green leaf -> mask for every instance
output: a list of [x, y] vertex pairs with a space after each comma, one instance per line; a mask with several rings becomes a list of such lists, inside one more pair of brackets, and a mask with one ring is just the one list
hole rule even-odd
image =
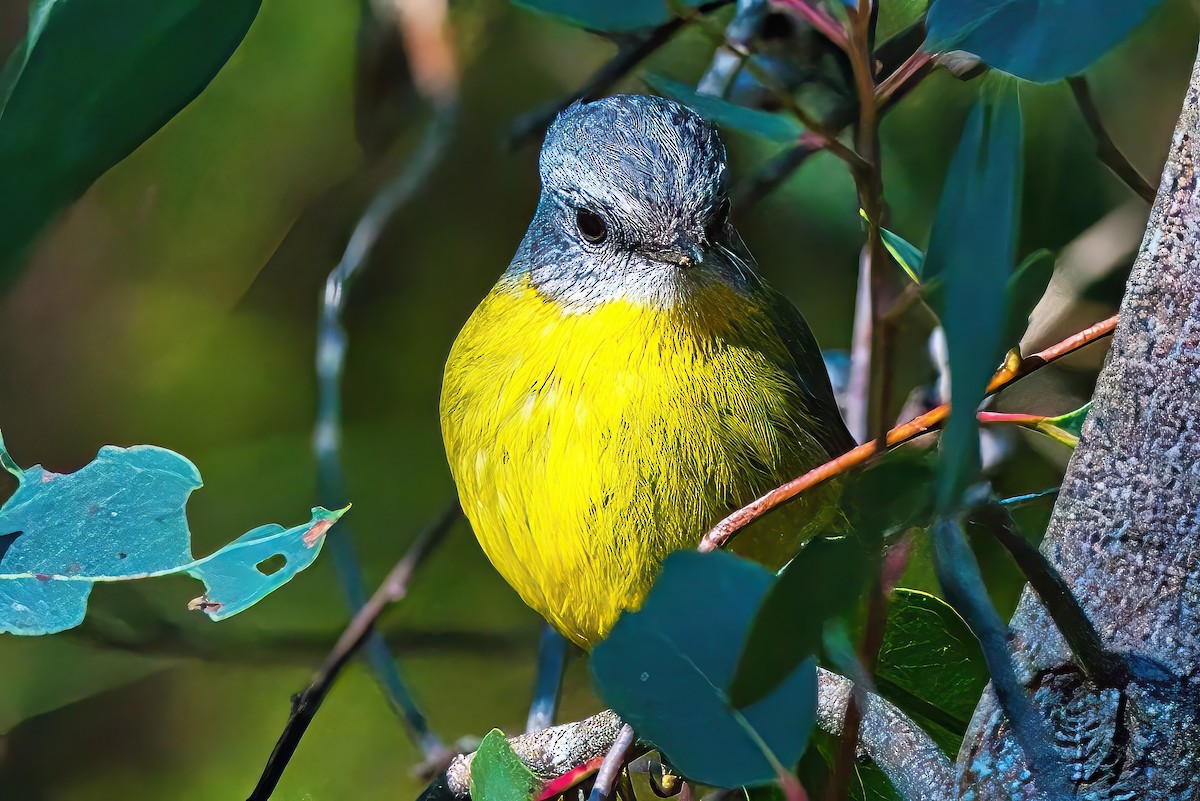
[[870, 573], [868, 554], [858, 537], [825, 538], [819, 537], [809, 541], [773, 582], [754, 618], [742, 650], [730, 693], [730, 700], [735, 706], [743, 707], [760, 700], [791, 675], [802, 662], [815, 656], [819, 651], [826, 621], [851, 611], [856, 605]]
[[926, 11], [928, 4], [928, 0], [885, 0], [878, 4], [878, 20], [876, 30], [877, 41], [883, 42], [907, 28], [919, 22]]
[[1081, 435], [1082, 427], [1093, 403], [1090, 401], [1078, 409], [1056, 417], [1045, 418], [1037, 424], [1037, 429], [1054, 439], [1073, 448], [1077, 445]]
[[791, 768], [803, 753], [815, 718], [816, 692], [815, 663], [806, 661], [766, 698], [742, 709], [731, 704], [727, 690], [734, 676], [739, 652], [758, 607], [774, 580], [767, 569], [727, 553], [682, 552], [672, 553], [640, 611], [623, 614], [608, 638], [595, 647], [591, 659], [592, 678], [601, 697], [643, 738], [653, 742], [682, 774], [697, 782], [728, 788], [772, 782], [779, 772]]
[[[915, 283], [921, 283], [921, 274], [924, 266], [925, 254], [920, 250], [898, 235], [882, 227], [880, 231], [882, 240], [885, 247], [896, 262]], [[864, 220], [868, 220], [865, 210], [860, 209], [860, 215]]]
[[[287, 530], [274, 524], [257, 528], [208, 557], [193, 560], [184, 507], [192, 491], [201, 486], [200, 474], [189, 460], [171, 451], [149, 445], [124, 448], [105, 446], [95, 460], [73, 474], [57, 474], [38, 466], [18, 472], [18, 489], [0, 509], [0, 534], [9, 539], [7, 549], [0, 553], [0, 631], [28, 635], [53, 633], [77, 626], [85, 617], [87, 600], [94, 583], [186, 573], [204, 582], [209, 592], [191, 604], [216, 621], [243, 611], [314, 562], [328, 530], [344, 512], [314, 508], [310, 522]], [[260, 565], [276, 555], [284, 557], [285, 564], [269, 574]], [[13, 463], [0, 446], [0, 462]]]
[[512, 0], [517, 5], [537, 13], [554, 18], [569, 25], [593, 31], [609, 33], [635, 31], [660, 25], [669, 21], [674, 15], [671, 11], [672, 3], [695, 9], [710, 0], [604, 0], [600, 3], [595, 0]]
[[927, 15], [928, 36], [924, 48], [930, 52], [961, 50], [974, 54], [991, 67], [1031, 81], [1050, 83], [1081, 72], [1124, 38], [1148, 16], [1162, 0], [934, 0]]
[[658, 93], [689, 107], [708, 120], [718, 126], [749, 134], [765, 140], [782, 143], [794, 143], [804, 131], [803, 127], [791, 117], [745, 107], [713, 96], [700, 94], [685, 84], [660, 76], [647, 74], [643, 77], [647, 84]]
[[469, 779], [470, 797], [479, 801], [529, 801], [534, 795], [540, 783], [515, 753], [500, 730], [494, 728], [484, 737], [471, 762]]
[[927, 524], [933, 510], [929, 489], [934, 478], [933, 455], [927, 451], [909, 448], [891, 452], [873, 466], [852, 476], [843, 491], [842, 506], [857, 532], [876, 536], [880, 531], [884, 536]]
[[1007, 305], [1005, 334], [1002, 341], [1002, 347], [1007, 348], [1015, 347], [1027, 328], [1031, 312], [1044, 294], [1053, 275], [1055, 264], [1055, 255], [1046, 249], [1039, 249], [1026, 257], [1017, 267], [1008, 283], [1006, 293]]
[[906, 711], [930, 718], [953, 730], [962, 731], [970, 719], [989, 677], [978, 642], [960, 616], [945, 602], [930, 594], [910, 589], [896, 589], [892, 595], [886, 629], [875, 672], [880, 692]]
[[39, 0], [32, 5], [28, 31], [0, 78], [0, 279], [10, 272], [22, 252], [55, 213], [81, 195], [96, 178], [135, 149], [201, 92], [237, 47], [257, 14], [261, 0], [172, 0], [110, 0], [87, 2]]
[[948, 344], [953, 412], [941, 440], [941, 466], [938, 483], [938, 505], [943, 508], [950, 507], [979, 470], [977, 424], [974, 414], [995, 367], [1004, 332], [1006, 292], [1014, 261], [1022, 178], [1022, 121], [1015, 81], [993, 79], [986, 83], [964, 129], [945, 182], [925, 264], [926, 282], [936, 278], [943, 282], [941, 316]]

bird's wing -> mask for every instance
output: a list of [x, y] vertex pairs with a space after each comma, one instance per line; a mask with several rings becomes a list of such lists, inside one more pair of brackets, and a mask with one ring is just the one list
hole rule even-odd
[[817, 342], [806, 322], [792, 303], [784, 295], [764, 284], [761, 288], [778, 335], [790, 354], [796, 366], [797, 380], [814, 423], [814, 433], [830, 457], [834, 459], [857, 445], [846, 427], [838, 408], [824, 361]]

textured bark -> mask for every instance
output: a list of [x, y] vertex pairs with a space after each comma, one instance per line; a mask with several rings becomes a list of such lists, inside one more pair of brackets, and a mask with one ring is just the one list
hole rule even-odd
[[[1086, 681], [1037, 596], [1027, 589], [1011, 623], [1013, 651], [1021, 679], [1052, 731], [1054, 747], [1070, 771], [1076, 797], [1090, 801], [1132, 799], [1185, 801], [1200, 798], [1200, 528], [1197, 515], [1200, 502], [1200, 188], [1197, 181], [1200, 145], [1200, 64], [1198, 60], [1142, 245], [1121, 308], [1119, 323], [1080, 443], [1071, 459], [1042, 549], [1078, 597], [1107, 647], [1128, 657], [1130, 677], [1103, 688]], [[990, 688], [976, 711], [958, 759], [955, 797], [974, 801], [1040, 798]]]
[[[931, 738], [897, 708], [884, 699], [868, 693], [864, 694], [865, 708], [860, 721], [858, 747], [860, 755], [871, 760], [886, 774], [905, 801], [944, 801], [949, 798], [953, 775], [951, 763]], [[817, 723], [820, 728], [835, 735], [840, 735], [852, 686], [850, 680], [818, 667], [818, 698]]]

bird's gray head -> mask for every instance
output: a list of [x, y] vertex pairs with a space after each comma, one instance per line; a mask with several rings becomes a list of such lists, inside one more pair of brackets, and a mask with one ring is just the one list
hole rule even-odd
[[573, 308], [588, 308], [618, 298], [658, 305], [673, 305], [707, 282], [720, 281], [742, 289], [752, 278], [750, 259], [729, 222], [725, 150], [714, 129], [697, 114], [672, 101], [657, 97], [618, 95], [586, 104], [576, 103], [562, 113], [549, 129], [540, 157], [542, 193], [535, 217], [508, 272], [512, 278], [528, 274], [539, 291]]

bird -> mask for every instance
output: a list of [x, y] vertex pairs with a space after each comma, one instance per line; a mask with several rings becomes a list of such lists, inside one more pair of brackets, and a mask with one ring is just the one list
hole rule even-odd
[[[816, 340], [794, 304], [765, 282], [730, 219], [726, 149], [714, 128], [696, 112], [667, 98], [628, 94], [569, 105], [549, 126], [539, 158], [541, 192], [533, 219], [506, 271], [467, 320], [451, 347], [444, 373], [439, 412], [444, 444], [462, 508], [486, 556], [522, 599], [568, 639], [587, 651], [606, 636], [624, 611], [638, 609], [670, 552], [695, 547], [710, 526], [764, 492], [852, 448], [855, 443], [842, 421]], [[829, 485], [752, 524], [732, 544], [739, 555], [781, 567], [818, 528], [837, 524], [836, 485]]]

